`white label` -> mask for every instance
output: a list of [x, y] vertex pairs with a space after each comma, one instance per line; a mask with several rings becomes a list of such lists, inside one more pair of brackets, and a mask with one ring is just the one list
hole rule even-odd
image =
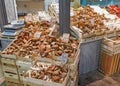
[[68, 43], [70, 35], [71, 34], [65, 33], [63, 35], [63, 41], [67, 43]]
[[61, 58], [61, 62], [64, 64], [66, 64], [68, 60], [68, 54], [67, 53], [63, 53]]
[[41, 32], [36, 32], [34, 35], [34, 37], [39, 38], [40, 38]]

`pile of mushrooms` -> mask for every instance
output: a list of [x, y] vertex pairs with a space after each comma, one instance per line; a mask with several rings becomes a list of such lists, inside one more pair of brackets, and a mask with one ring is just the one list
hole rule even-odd
[[[1, 53], [4, 54], [9, 54], [14, 55], [20, 57], [25, 57], [32, 58], [36, 57], [49, 58], [53, 59], [56, 56], [61, 56], [63, 52], [64, 53], [68, 53], [69, 58], [70, 57], [74, 57], [79, 45], [79, 40], [75, 38], [70, 36], [69, 41], [68, 43], [65, 43], [62, 38], [62, 36], [56, 37], [56, 35], [50, 35], [51, 29], [50, 31], [50, 26], [49, 22], [43, 21], [41, 22], [29, 22], [23, 32], [21, 32], [13, 42]], [[34, 36], [36, 32], [40, 32], [41, 33], [40, 37], [36, 37]]]
[[62, 83], [66, 77], [68, 72], [68, 71], [65, 67], [54, 65], [47, 63], [42, 63], [38, 62], [32, 66], [31, 69], [25, 72], [24, 70], [23, 75], [25, 77], [33, 78], [38, 79], [39, 79], [47, 81], [55, 82]]
[[80, 6], [75, 12], [74, 10], [74, 14], [75, 15], [71, 16], [71, 22], [72, 26], [75, 26], [82, 30], [83, 31], [82, 35], [83, 33], [83, 37], [91, 37], [95, 36], [93, 37], [97, 36], [102, 35], [113, 32], [112, 30], [111, 32], [111, 29], [107, 27], [105, 27], [107, 26], [103, 23], [109, 21], [109, 18], [107, 18], [103, 15], [101, 15], [98, 13], [94, 11], [94, 9], [89, 6]]

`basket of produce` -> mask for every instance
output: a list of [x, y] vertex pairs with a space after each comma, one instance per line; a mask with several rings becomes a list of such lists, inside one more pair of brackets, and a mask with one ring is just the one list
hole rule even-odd
[[27, 85], [27, 84], [31, 83], [31, 84], [30, 86], [38, 85], [45, 86], [66, 86], [69, 78], [69, 70], [64, 66], [65, 67], [57, 65], [48, 63], [39, 62], [35, 62], [31, 68], [30, 69], [30, 70], [23, 72], [23, 83]]
[[105, 38], [105, 40], [103, 40], [102, 45], [102, 49], [108, 51], [106, 52], [111, 52], [111, 54], [115, 54], [120, 53], [120, 37], [118, 36], [110, 38]]

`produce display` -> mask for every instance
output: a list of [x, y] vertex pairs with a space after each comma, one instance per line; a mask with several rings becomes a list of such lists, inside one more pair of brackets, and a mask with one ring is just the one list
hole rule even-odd
[[94, 11], [101, 15], [104, 15], [106, 19], [107, 17], [108, 21], [103, 21], [105, 26], [110, 30], [107, 30], [108, 34], [110, 31], [113, 33], [112, 31], [116, 32], [120, 32], [120, 19], [115, 15], [108, 13], [109, 12], [105, 9], [103, 9], [98, 6], [89, 6], [94, 9]]
[[54, 31], [53, 31], [54, 30], [50, 28], [50, 23], [45, 21], [40, 21], [42, 22], [29, 22], [27, 23], [25, 29], [24, 27], [24, 31], [20, 33], [14, 41], [1, 53], [3, 54], [7, 54], [14, 55], [20, 57], [32, 58], [36, 57], [40, 58], [40, 57], [42, 58], [47, 57], [45, 58], [50, 58], [52, 59], [57, 56], [61, 56], [63, 52], [64, 53], [68, 53], [68, 57], [74, 57], [77, 50], [79, 44], [79, 40], [71, 36], [70, 35], [69, 42], [67, 43], [65, 43], [63, 38], [62, 36], [58, 36], [58, 37], [55, 35], [51, 34], [51, 30], [54, 33], [58, 33]]
[[[78, 28], [78, 32], [82, 33], [82, 37], [83, 39], [90, 38], [94, 37], [107, 35], [112, 34], [116, 32], [119, 32], [120, 31], [120, 27], [119, 22], [120, 24], [120, 19], [115, 15], [111, 14], [105, 9], [98, 6], [94, 6], [90, 5], [92, 6], [81, 6], [78, 8], [74, 10], [75, 9], [71, 7], [71, 26], [77, 27]], [[52, 4], [51, 7], [52, 8], [54, 12], [52, 13], [58, 14], [58, 5]], [[119, 10], [119, 7], [115, 8], [118, 10]]]
[[[118, 5], [111, 5], [104, 8], [102, 8], [98, 6], [79, 6], [79, 8], [75, 9], [71, 6], [70, 17], [71, 24], [70, 27], [70, 34], [66, 33], [61, 34], [58, 30], [59, 30], [56, 26], [60, 27], [59, 26], [58, 22], [55, 22], [58, 20], [59, 8], [59, 4], [52, 4], [51, 6], [52, 8], [51, 13], [53, 9], [53, 11], [55, 15], [51, 16], [46, 12], [42, 11], [37, 14], [28, 14], [25, 18], [25, 26], [12, 43], [10, 43], [4, 51], [0, 52], [1, 56], [11, 60], [11, 63], [13, 59], [15, 64], [11, 65], [15, 66], [18, 73], [19, 80], [17, 81], [23, 81], [23, 83], [21, 83], [26, 85], [24, 86], [29, 86], [29, 84], [36, 86], [36, 84], [42, 86], [40, 85], [51, 86], [75, 86], [75, 83], [77, 83], [78, 75], [79, 71], [78, 68], [80, 57], [80, 49], [81, 38], [83, 39], [82, 44], [84, 39], [89, 41], [98, 39], [97, 38], [97, 37], [101, 39], [104, 37], [109, 37], [108, 34], [116, 36], [120, 31], [120, 19], [118, 18], [120, 13], [120, 9], [119, 9]], [[107, 43], [111, 46], [113, 47], [117, 45], [112, 51], [120, 52], [117, 44], [119, 44], [120, 37], [114, 37], [103, 42], [104, 44]], [[110, 49], [109, 52], [111, 51], [111, 48], [102, 45], [101, 47], [108, 48]], [[5, 76], [6, 78], [6, 75], [11, 73], [12, 72], [8, 70], [8, 71]], [[15, 73], [12, 74], [16, 77]], [[112, 40], [112, 44], [111, 45], [111, 40]], [[21, 59], [16, 59], [16, 58], [20, 58]], [[14, 76], [11, 78], [10, 76], [11, 80]]]
[[103, 35], [113, 33], [119, 31], [120, 31], [120, 27], [119, 22], [120, 24], [120, 19], [115, 16], [116, 15], [109, 14], [106, 10], [101, 8], [98, 6], [87, 6], [83, 7], [80, 7], [75, 11], [74, 16], [71, 17], [72, 26], [73, 25], [77, 27], [81, 30], [83, 31], [83, 38], [85, 37], [89, 37]]
[[77, 27], [81, 29], [83, 33], [83, 37], [90, 37], [98, 35], [102, 35], [106, 33], [108, 33], [106, 32], [110, 30], [105, 26], [103, 21], [107, 21], [108, 19], [103, 16], [105, 15], [101, 15], [96, 12], [94, 12], [94, 10], [89, 6], [84, 6], [86, 7], [81, 7], [76, 10], [74, 14], [75, 15], [71, 17], [71, 23], [72, 25]]
[[118, 16], [120, 19], [120, 7], [117, 5], [108, 5], [110, 6], [106, 6], [105, 8], [109, 13], [114, 14]]
[[116, 36], [116, 37], [111, 38], [111, 40], [116, 41], [113, 43], [118, 43], [116, 42], [120, 40], [120, 36]]
[[[50, 19], [46, 20], [46, 18], [44, 18], [40, 19], [39, 21], [37, 16], [35, 20], [31, 15], [28, 15], [28, 17], [26, 17], [25, 27], [24, 27], [22, 32], [18, 34], [18, 35], [15, 40], [13, 40], [1, 54], [2, 57], [10, 58], [15, 59], [15, 65], [14, 63], [15, 68], [17, 66], [16, 70], [18, 71], [18, 78], [20, 75], [20, 81], [22, 81], [23, 83], [19, 82], [22, 84], [24, 84], [26, 86], [30, 83], [34, 86], [38, 85], [53, 86], [66, 86], [69, 82], [70, 76], [70, 72], [72, 72], [77, 69], [77, 67], [79, 60], [79, 48], [80, 40], [74, 37], [70, 34], [65, 33], [61, 35], [58, 31], [59, 30], [53, 20], [52, 23]], [[32, 63], [37, 60], [39, 60], [38, 62]], [[32, 66], [32, 67], [29, 66], [33, 65]], [[13, 78], [12, 76], [11, 79]]]
[[47, 81], [55, 82], [62, 83], [63, 82], [67, 75], [68, 71], [65, 67], [61, 66], [54, 65], [47, 63], [36, 62], [30, 69], [31, 70], [29, 70], [25, 72], [23, 72], [23, 76], [25, 77], [39, 79]]

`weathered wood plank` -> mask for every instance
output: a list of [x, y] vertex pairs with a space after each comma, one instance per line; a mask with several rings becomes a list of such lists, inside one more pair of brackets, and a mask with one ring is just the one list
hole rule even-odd
[[14, 20], [18, 19], [17, 15], [16, 4], [16, 0], [4, 0], [5, 4], [5, 7], [7, 15], [8, 23], [9, 23]]

